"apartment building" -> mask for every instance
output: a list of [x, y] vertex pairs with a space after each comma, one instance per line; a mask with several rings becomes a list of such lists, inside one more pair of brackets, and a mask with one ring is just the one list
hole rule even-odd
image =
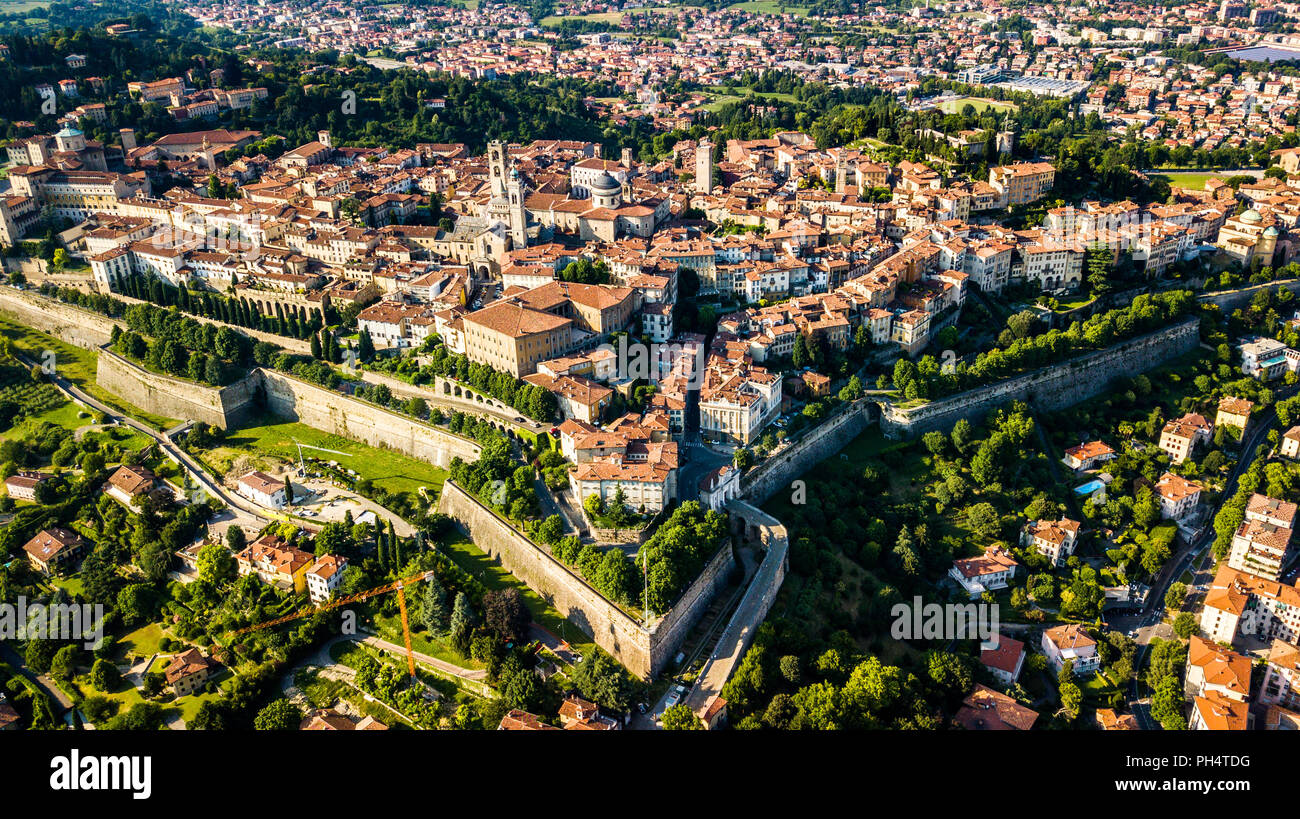
[[332, 554], [319, 557], [307, 571], [305, 577], [306, 586], [310, 601], [318, 605], [329, 601], [342, 583], [349, 564], [347, 557]]
[[1004, 208], [1016, 205], [1027, 204], [1043, 197], [1054, 186], [1055, 168], [1048, 162], [1025, 162], [990, 168], [988, 182], [999, 194], [999, 206]]
[[1167, 472], [1161, 475], [1154, 488], [1154, 494], [1159, 501], [1162, 518], [1178, 521], [1188, 516], [1197, 507], [1203, 487], [1197, 482], [1188, 480], [1173, 473]]
[[1295, 644], [1300, 636], [1300, 588], [1246, 573], [1227, 565], [1221, 565], [1206, 597], [1200, 621], [1201, 632], [1211, 641], [1231, 644], [1239, 633], [1261, 640], [1279, 639]]
[[1297, 506], [1255, 492], [1247, 503], [1244, 520], [1233, 535], [1227, 564], [1233, 568], [1269, 580], [1278, 580], [1292, 555], [1291, 539]]
[[1212, 692], [1242, 702], [1249, 701], [1251, 676], [1251, 658], [1198, 636], [1193, 635], [1190, 639], [1185, 681], [1185, 694], [1189, 700]]

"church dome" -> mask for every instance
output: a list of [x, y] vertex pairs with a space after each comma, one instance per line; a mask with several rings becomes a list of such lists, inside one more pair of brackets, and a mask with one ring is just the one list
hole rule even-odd
[[1270, 238], [1279, 236], [1279, 232], [1276, 226], [1271, 225], [1263, 231], [1263, 235]]
[[1258, 210], [1251, 208], [1242, 213], [1239, 219], [1243, 222], [1255, 224], [1262, 221], [1262, 217]]
[[603, 172], [592, 180], [590, 187], [593, 193], [611, 195], [621, 190], [621, 184], [607, 172]]

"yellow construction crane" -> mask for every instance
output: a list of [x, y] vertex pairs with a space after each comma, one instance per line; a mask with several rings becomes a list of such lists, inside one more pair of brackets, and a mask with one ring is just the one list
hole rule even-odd
[[409, 673], [415, 679], [415, 663], [411, 640], [405, 594], [405, 586], [426, 580], [434, 574], [431, 570], [420, 574], [398, 580], [375, 588], [345, 596], [307, 610], [299, 611], [257, 624], [240, 628], [230, 633], [232, 637], [273, 627], [318, 613], [332, 610], [355, 603], [365, 601], [373, 597], [393, 591], [397, 592]]

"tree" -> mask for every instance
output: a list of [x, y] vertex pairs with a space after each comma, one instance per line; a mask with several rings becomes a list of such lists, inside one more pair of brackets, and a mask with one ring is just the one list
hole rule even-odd
[[435, 575], [431, 575], [425, 582], [425, 590], [422, 602], [422, 616], [426, 629], [433, 634], [440, 636], [445, 633], [448, 624], [449, 614], [447, 607], [447, 596], [445, 590]]
[[680, 702], [664, 710], [661, 717], [662, 726], [664, 730], [703, 730], [703, 725], [699, 719], [684, 702]]
[[509, 707], [532, 711], [539, 703], [543, 694], [543, 690], [540, 680], [532, 670], [523, 667], [512, 654], [502, 671], [498, 684], [498, 690], [503, 700]]
[[96, 660], [92, 667], [90, 675], [90, 682], [97, 690], [107, 693], [111, 693], [117, 689], [121, 681], [121, 675], [116, 666], [108, 660], [102, 658]]
[[76, 645], [66, 645], [59, 649], [54, 656], [50, 668], [50, 676], [59, 681], [69, 681], [74, 674], [80, 650]]
[[1067, 720], [1072, 721], [1078, 717], [1083, 698], [1083, 694], [1079, 686], [1073, 682], [1065, 682], [1060, 685], [1059, 690], [1062, 705], [1062, 709]]
[[475, 620], [468, 596], [462, 591], [457, 594], [455, 599], [449, 627], [452, 644], [462, 655], [468, 655]]
[[280, 698], [273, 701], [258, 712], [254, 720], [254, 729], [261, 731], [293, 731], [298, 729], [303, 719], [303, 715], [300, 709], [286, 698]]
[[225, 535], [226, 544], [231, 551], [236, 553], [242, 550], [246, 544], [246, 536], [242, 528], [237, 525], [232, 525], [227, 528]]
[[939, 456], [943, 454], [946, 448], [948, 440], [942, 431], [932, 431], [924, 434], [922, 437], [923, 444], [930, 453], [935, 456]]
[[[199, 579], [220, 587], [237, 576], [236, 562], [232, 553], [229, 549], [219, 544], [209, 543], [201, 547], [196, 562]], [[229, 543], [231, 532], [239, 532], [242, 536], [242, 530], [237, 526], [231, 526], [227, 531], [227, 539]]]
[[504, 641], [519, 642], [524, 637], [527, 624], [531, 621], [531, 616], [524, 604], [522, 597], [517, 589], [512, 587], [489, 592], [484, 595], [483, 602], [485, 626]]
[[796, 335], [792, 352], [792, 363], [794, 367], [801, 368], [808, 366], [811, 361], [811, 355], [807, 338], [801, 333]]
[[1198, 623], [1195, 615], [1190, 612], [1181, 612], [1175, 619], [1173, 625], [1174, 632], [1182, 639], [1188, 639], [1198, 631]]
[[595, 649], [585, 657], [572, 671], [573, 680], [583, 697], [603, 707], [613, 710], [625, 710], [631, 703], [636, 687], [636, 682], [623, 666], [602, 650]]
[[1187, 593], [1187, 585], [1181, 582], [1176, 582], [1171, 585], [1166, 594], [1165, 599], [1165, 607], [1168, 609], [1181, 609]]

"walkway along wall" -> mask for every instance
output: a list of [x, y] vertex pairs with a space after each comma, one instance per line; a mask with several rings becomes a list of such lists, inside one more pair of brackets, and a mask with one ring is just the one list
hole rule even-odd
[[[114, 325], [127, 329], [124, 321], [53, 299], [34, 291], [21, 291], [0, 287], [0, 312], [11, 316], [21, 323], [60, 338], [74, 345], [90, 348], [102, 346], [111, 340], [111, 330]], [[185, 312], [187, 317], [220, 327], [230, 327], [256, 340], [272, 342], [290, 353], [309, 354], [310, 342], [234, 325]], [[153, 304], [119, 293], [111, 293], [113, 298], [127, 304]]]
[[481, 450], [476, 442], [418, 420], [275, 371], [258, 368], [239, 381], [219, 389], [150, 372], [106, 349], [99, 349], [96, 382], [109, 391], [148, 412], [182, 420], [203, 421], [222, 428], [237, 427], [263, 408], [279, 416], [289, 418], [323, 431], [409, 456], [445, 468], [458, 456], [467, 461], [477, 460]]
[[439, 499], [439, 511], [460, 521], [478, 549], [499, 561], [500, 565], [531, 588], [639, 678], [647, 678], [661, 671], [725, 581], [735, 561], [730, 547], [725, 542], [673, 608], [647, 628], [590, 586], [585, 580], [517, 530], [514, 526], [453, 482], [446, 481]]
[[236, 425], [253, 414], [259, 382], [257, 373], [250, 373], [238, 381], [223, 387], [212, 387], [151, 372], [104, 348], [100, 348], [97, 357], [96, 381], [102, 388], [149, 413], [175, 419], [201, 421], [224, 429]]
[[1287, 279], [1222, 292], [1202, 294], [1197, 297], [1199, 302], [1214, 304], [1225, 314], [1230, 313], [1235, 309], [1247, 306], [1258, 292], [1262, 290], [1273, 290], [1277, 288], [1284, 288], [1295, 294], [1300, 294], [1300, 279]]
[[[687, 705], [703, 719], [749, 647], [757, 630], [777, 597], [787, 570], [789, 542], [786, 528], [776, 519], [744, 501], [734, 501], [727, 505], [733, 522], [748, 531], [756, 530], [765, 552], [764, 557], [734, 613], [686, 699]], [[713, 718], [706, 727], [715, 727], [721, 719], [719, 712], [713, 709]]]

